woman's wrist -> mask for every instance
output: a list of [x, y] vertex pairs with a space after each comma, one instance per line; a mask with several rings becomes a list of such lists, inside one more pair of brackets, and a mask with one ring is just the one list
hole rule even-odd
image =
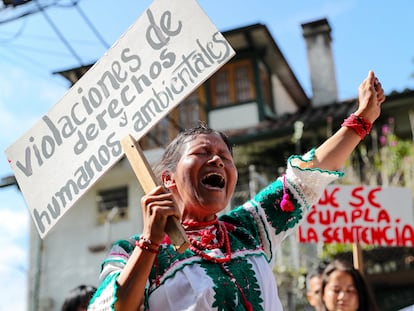
[[135, 245], [141, 249], [142, 250], [152, 253], [156, 254], [160, 252], [159, 251], [160, 244], [154, 242], [149, 239], [144, 237], [145, 236], [142, 236], [138, 239], [140, 240], [136, 240]]
[[371, 130], [372, 126], [372, 122], [366, 120], [363, 116], [355, 114], [351, 114], [348, 118], [345, 119], [341, 126], [343, 127], [347, 127], [353, 129], [360, 137], [362, 141], [368, 133], [369, 134]]

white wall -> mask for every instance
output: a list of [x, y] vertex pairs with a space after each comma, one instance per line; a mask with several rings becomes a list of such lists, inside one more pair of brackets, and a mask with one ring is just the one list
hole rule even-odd
[[271, 81], [272, 85], [274, 101], [274, 111], [275, 109], [277, 115], [281, 115], [287, 113], [293, 113], [297, 111], [297, 107], [294, 102], [293, 100], [287, 92], [285, 88], [277, 77], [278, 76], [272, 75]]
[[214, 110], [209, 113], [209, 126], [216, 130], [229, 130], [249, 127], [257, 125], [259, 122], [259, 117], [258, 110], [256, 102], [252, 102], [254, 103], [249, 103], [221, 109]]

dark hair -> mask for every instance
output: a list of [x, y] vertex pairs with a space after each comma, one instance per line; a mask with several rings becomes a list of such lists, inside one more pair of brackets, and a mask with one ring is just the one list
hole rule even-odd
[[70, 291], [64, 302], [62, 306], [61, 311], [77, 311], [79, 307], [80, 308], [87, 308], [90, 300], [96, 291], [96, 288], [93, 286], [84, 285], [80, 285]]
[[315, 267], [306, 274], [306, 289], [309, 290], [310, 286], [310, 280], [315, 277], [321, 277], [328, 263], [327, 261], [322, 261], [315, 266], [317, 267]]
[[[337, 271], [341, 271], [349, 274], [352, 278], [357, 292], [359, 304], [357, 311], [379, 311], [372, 292], [364, 277], [359, 270], [355, 268], [347, 261], [336, 259], [327, 266], [324, 271], [322, 275], [322, 279], [321, 298], [323, 296], [329, 277], [333, 272]], [[324, 310], [328, 310], [327, 309], [324, 303], [323, 303]]]
[[164, 170], [176, 171], [176, 166], [182, 155], [183, 148], [185, 143], [191, 139], [203, 134], [217, 134], [223, 139], [230, 152], [233, 156], [233, 148], [231, 143], [229, 139], [223, 132], [214, 130], [208, 127], [205, 124], [201, 123], [197, 126], [192, 128], [186, 129], [178, 134], [175, 138], [166, 148], [160, 161], [154, 168], [154, 173], [160, 184], [161, 182], [161, 175]]

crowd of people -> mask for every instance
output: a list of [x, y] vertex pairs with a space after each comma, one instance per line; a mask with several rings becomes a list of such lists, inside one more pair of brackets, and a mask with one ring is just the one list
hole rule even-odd
[[[296, 229], [305, 214], [320, 197], [328, 184], [342, 177], [343, 173], [338, 171], [359, 143], [369, 132], [373, 123], [380, 115], [385, 96], [381, 84], [371, 70], [361, 84], [358, 91], [359, 102], [357, 110], [346, 119], [339, 130], [317, 148], [311, 149], [304, 155], [293, 155], [288, 159], [286, 171], [244, 204], [227, 213], [223, 212], [229, 204], [236, 186], [238, 175], [233, 158], [233, 147], [225, 134], [202, 125], [183, 131], [167, 146], [160, 162], [153, 170], [160, 184], [141, 198], [143, 220], [142, 232], [115, 243], [103, 263], [100, 277], [101, 283], [90, 303], [89, 310], [175, 310], [252, 310], [281, 311], [282, 307], [273, 271], [276, 253], [282, 240]], [[168, 217], [175, 217], [181, 222], [190, 243], [190, 247], [183, 252], [177, 252], [165, 232]], [[344, 287], [334, 287], [332, 282], [339, 272], [324, 270], [322, 281], [321, 294], [324, 307], [329, 308], [328, 300], [335, 292], [338, 296], [344, 293]]]
[[354, 267], [350, 262], [344, 260], [336, 259], [327, 265], [319, 266], [314, 270], [308, 273], [306, 279], [306, 296], [310, 305], [316, 311], [379, 311], [378, 307], [371, 289], [364, 277], [363, 273]]
[[324, 260], [316, 266], [313, 270], [309, 271], [306, 275], [306, 297], [309, 304], [314, 310], [318, 311], [322, 311], [322, 301], [320, 296], [321, 292], [322, 284], [322, 274], [327, 264]]

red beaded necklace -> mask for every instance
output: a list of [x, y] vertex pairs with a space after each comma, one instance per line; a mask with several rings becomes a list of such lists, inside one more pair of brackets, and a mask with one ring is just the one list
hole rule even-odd
[[217, 216], [215, 216], [213, 220], [202, 222], [191, 220], [184, 220], [182, 223], [182, 224], [186, 229], [189, 228], [201, 228], [214, 225], [217, 225], [219, 221]]
[[[190, 236], [188, 237], [190, 244], [190, 250], [192, 251], [202, 258], [209, 261], [219, 264], [229, 262], [231, 259], [231, 249], [227, 229], [224, 223], [218, 221], [218, 217], [214, 217], [216, 218], [210, 221], [204, 222], [187, 221], [183, 222], [183, 226], [187, 229], [209, 227], [213, 226], [217, 233], [217, 243], [210, 243], [216, 236], [212, 232], [211, 228], [208, 230], [203, 230], [196, 233], [201, 237], [200, 241]], [[218, 258], [210, 255], [204, 252], [206, 250], [210, 250], [214, 249], [221, 248], [224, 244], [226, 256]]]
[[[202, 258], [220, 265], [220, 267], [236, 286], [242, 297], [244, 305], [247, 311], [253, 311], [252, 305], [247, 299], [243, 290], [232, 273], [223, 265], [231, 260], [231, 249], [226, 224], [219, 221], [216, 216], [213, 220], [204, 222], [190, 221], [183, 221], [184, 228], [188, 231], [192, 229], [198, 229], [210, 227], [209, 229], [201, 230], [192, 234], [200, 236], [201, 240], [196, 240], [190, 236], [188, 237], [190, 244], [190, 250]], [[220, 248], [224, 245], [226, 254], [224, 257], [219, 258], [211, 256], [204, 252], [207, 248], [208, 250]], [[211, 243], [211, 242], [217, 235], [217, 243]], [[217, 233], [217, 234], [212, 233], [215, 228]]]

